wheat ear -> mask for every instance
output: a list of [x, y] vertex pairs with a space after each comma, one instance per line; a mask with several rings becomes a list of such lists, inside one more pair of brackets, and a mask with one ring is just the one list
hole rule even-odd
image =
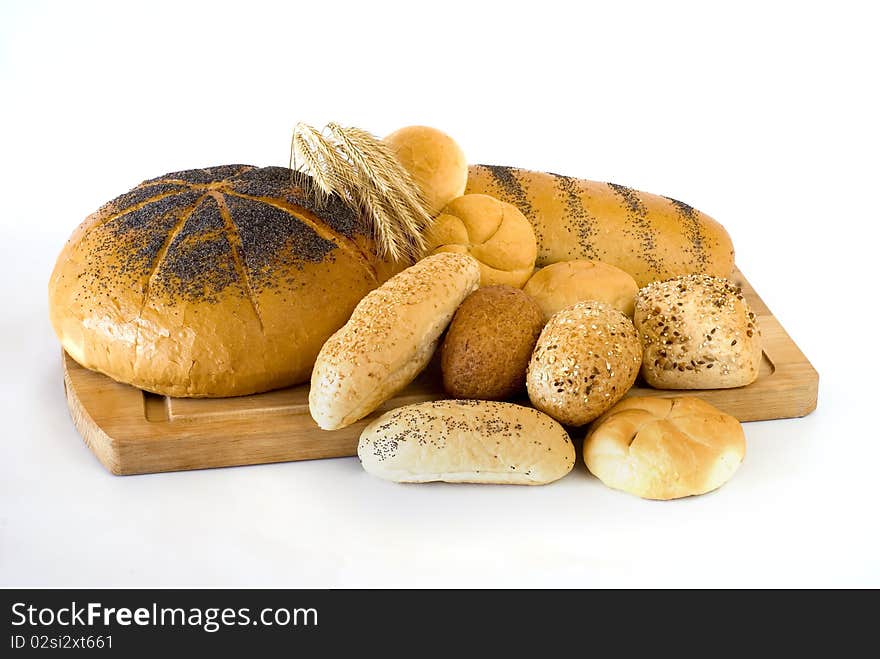
[[418, 187], [384, 142], [363, 130], [343, 127], [335, 123], [327, 124], [327, 135], [306, 124], [298, 123], [295, 128], [291, 144], [291, 165], [302, 163], [300, 170], [310, 175], [322, 193], [338, 195], [351, 207], [367, 219], [379, 255], [396, 260], [416, 261], [422, 254], [426, 246], [424, 236], [432, 221]]

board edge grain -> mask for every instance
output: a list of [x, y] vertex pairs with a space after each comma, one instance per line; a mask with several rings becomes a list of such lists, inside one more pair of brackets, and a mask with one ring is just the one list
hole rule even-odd
[[[402, 392], [366, 418], [344, 429], [331, 432], [320, 430], [308, 414], [293, 406], [266, 414], [263, 408], [226, 415], [198, 415], [177, 418], [172, 415], [148, 417], [144, 392], [83, 368], [62, 351], [65, 391], [71, 417], [84, 442], [108, 471], [116, 476], [354, 456], [361, 431], [371, 421], [386, 411], [399, 406], [438, 398], [438, 385], [413, 387]], [[773, 371], [751, 385], [734, 389], [708, 390], [656, 390], [641, 385], [631, 389], [626, 396], [698, 396], [744, 422], [801, 417], [815, 410], [818, 402], [818, 373], [738, 269], [731, 278], [742, 286], [750, 303], [754, 300], [764, 341], [764, 354]], [[152, 404], [169, 404], [167, 399]]]

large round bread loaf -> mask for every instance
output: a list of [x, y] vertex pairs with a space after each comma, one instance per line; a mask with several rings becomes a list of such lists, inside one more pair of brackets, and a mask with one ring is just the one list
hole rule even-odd
[[738, 420], [696, 397], [630, 397], [616, 404], [592, 425], [583, 443], [583, 459], [590, 471], [609, 487], [650, 499], [666, 500], [702, 494], [718, 488], [730, 479], [743, 460], [746, 449], [744, 432]]
[[470, 167], [466, 193], [487, 194], [517, 207], [533, 224], [538, 247], [537, 266], [542, 267], [555, 262], [584, 259], [609, 263], [629, 273], [640, 286], [685, 274], [706, 274], [729, 278], [734, 265], [734, 251], [729, 235], [717, 221], [680, 201], [631, 189], [621, 185], [584, 180], [560, 175], [499, 166], [474, 165]]
[[317, 205], [310, 178], [297, 174], [293, 183], [288, 168], [231, 165], [173, 173], [145, 182], [99, 209], [77, 228], [61, 252], [49, 284], [50, 319], [67, 353], [82, 365], [129, 384], [161, 394], [198, 397], [241, 395], [292, 385], [307, 380], [322, 343], [347, 320], [358, 301], [390, 275], [390, 267], [376, 258], [366, 226], [336, 197]]

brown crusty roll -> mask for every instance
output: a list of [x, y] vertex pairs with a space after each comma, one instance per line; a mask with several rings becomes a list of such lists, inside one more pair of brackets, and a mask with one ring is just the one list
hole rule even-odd
[[480, 288], [469, 295], [457, 310], [444, 339], [441, 350], [441, 365], [444, 388], [449, 395], [458, 398], [469, 398], [487, 400], [501, 400], [515, 396], [524, 390], [526, 369], [536, 341], [544, 325], [542, 313], [536, 302], [519, 289], [509, 286], [489, 286]]
[[725, 277], [730, 276], [734, 263], [734, 251], [729, 235], [719, 223], [683, 202], [610, 183], [602, 183], [553, 174], [501, 166], [471, 165], [465, 193], [487, 194], [514, 205], [528, 218], [534, 227], [538, 248], [537, 266], [541, 267], [556, 262], [579, 259], [597, 260], [609, 263], [629, 273], [640, 286], [684, 274], [701, 273]]
[[637, 335], [631, 321], [616, 309], [600, 302], [581, 302], [554, 315], [544, 328], [536, 344], [527, 372], [527, 390], [532, 404], [562, 423], [578, 427], [595, 419], [625, 395], [634, 384], [641, 362], [641, 351]]
[[649, 499], [667, 500], [705, 493], [718, 488], [730, 479], [743, 460], [746, 449], [744, 433], [740, 422], [696, 397], [663, 398], [657, 397], [631, 397], [621, 401], [593, 423], [584, 441], [583, 456], [588, 469], [607, 486]]
[[319, 353], [312, 373], [309, 406], [312, 417], [323, 430], [343, 428], [366, 416], [412, 381], [428, 364], [455, 311], [468, 294], [479, 286], [480, 271], [476, 260], [466, 255], [442, 253], [424, 259], [393, 277], [360, 301], [346, 324], [329, 338]]
[[388, 265], [377, 258], [368, 227], [335, 196], [320, 205], [310, 179], [284, 168], [231, 165], [171, 173], [145, 182], [102, 207], [79, 226], [62, 249], [49, 282], [49, 310], [51, 322], [66, 352], [81, 365], [142, 389], [172, 396], [206, 397], [244, 395], [307, 381], [318, 352], [325, 340], [344, 323], [359, 300], [388, 276]]
[[508, 403], [471, 400], [448, 400], [427, 402], [396, 408], [375, 420], [362, 431], [358, 446], [358, 455], [365, 470], [375, 476], [391, 481], [415, 483], [438, 481], [457, 483], [479, 483], [541, 485], [560, 479], [571, 471], [575, 458], [574, 448], [564, 428], [548, 416], [534, 409]]
[[710, 389], [738, 387], [752, 383], [758, 376], [762, 353], [761, 337], [756, 316], [751, 310], [740, 288], [727, 279], [698, 275], [690, 275], [648, 285], [639, 291], [634, 320], [643, 348], [642, 375], [651, 387], [667, 389]]

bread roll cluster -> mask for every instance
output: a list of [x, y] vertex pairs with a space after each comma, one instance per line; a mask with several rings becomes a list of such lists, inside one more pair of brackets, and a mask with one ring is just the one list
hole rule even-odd
[[758, 377], [762, 353], [758, 320], [738, 286], [729, 280], [734, 249], [718, 223], [683, 203], [618, 186], [500, 167], [469, 167], [462, 149], [446, 133], [416, 125], [387, 135], [385, 142], [422, 194], [433, 223], [420, 237], [422, 224], [408, 234], [414, 244], [427, 243], [425, 258], [409, 266], [377, 257], [380, 233], [340, 196], [320, 201], [311, 178], [291, 170], [237, 165], [175, 173], [147, 181], [87, 218], [63, 250], [50, 283], [51, 319], [68, 353], [86, 366], [145, 389], [173, 395], [214, 396], [245, 394], [300, 382], [311, 373], [309, 409], [319, 428], [335, 431], [368, 417], [415, 379], [438, 351], [444, 387], [451, 399], [401, 407], [369, 420], [357, 451], [365, 470], [387, 480], [546, 484], [567, 475], [576, 460], [569, 432], [585, 433], [583, 459], [589, 470], [608, 486], [650, 499], [678, 498], [714, 490], [731, 477], [745, 455], [745, 440], [739, 422], [695, 397], [625, 398], [640, 375], [651, 387], [680, 390], [746, 386]]
[[[456, 254], [477, 264], [480, 288], [469, 294], [455, 312], [439, 353], [443, 384], [452, 400], [404, 406], [376, 418], [362, 433], [357, 454], [367, 472], [398, 483], [427, 481], [544, 484], [568, 474], [574, 457], [565, 427], [585, 428], [584, 461], [589, 470], [610, 487], [647, 498], [665, 499], [702, 494], [728, 481], [744, 457], [745, 443], [740, 423], [697, 398], [625, 398], [641, 371], [648, 384], [670, 388], [704, 388], [746, 384], [755, 378], [761, 353], [756, 319], [737, 288], [726, 279], [707, 276], [678, 277], [641, 288], [626, 270], [596, 259], [569, 259], [534, 269], [539, 239], [527, 219], [514, 205], [480, 193], [448, 199], [427, 236], [430, 254]], [[457, 162], [447, 174], [433, 167], [431, 177], [420, 177], [429, 198], [438, 199], [447, 194], [461, 164]], [[418, 136], [406, 153], [406, 164], [419, 159], [417, 144], [426, 144], [426, 128], [414, 132], [400, 131], [393, 136], [397, 148], [407, 147], [407, 134]], [[418, 321], [396, 308], [391, 312], [399, 326]], [[527, 400], [532, 408], [491, 401]], [[444, 136], [436, 137], [441, 155], [449, 150]], [[422, 354], [417, 346], [412, 344], [404, 354]]]

